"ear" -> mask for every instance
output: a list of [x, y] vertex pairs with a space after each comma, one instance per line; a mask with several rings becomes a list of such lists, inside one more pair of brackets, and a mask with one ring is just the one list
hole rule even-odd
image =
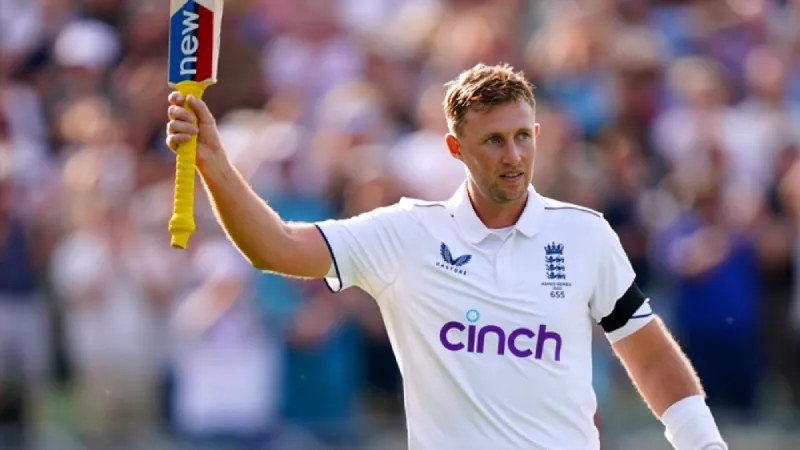
[[450, 153], [452, 157], [458, 160], [463, 161], [463, 157], [461, 153], [460, 144], [457, 137], [451, 133], [448, 133], [445, 138], [446, 144]]
[[540, 132], [540, 128], [541, 128], [539, 123], [535, 123], [534, 130], [534, 137], [538, 138]]

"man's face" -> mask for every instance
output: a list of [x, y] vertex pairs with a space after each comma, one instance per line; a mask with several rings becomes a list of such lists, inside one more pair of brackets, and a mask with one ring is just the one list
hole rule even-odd
[[480, 111], [470, 110], [467, 114], [459, 136], [448, 135], [446, 140], [451, 155], [464, 163], [468, 171], [470, 181], [477, 192], [491, 202], [499, 204], [509, 203], [523, 198], [532, 179], [537, 136], [541, 127], [535, 121], [535, 114], [533, 109], [524, 99], [495, 106], [488, 110]]

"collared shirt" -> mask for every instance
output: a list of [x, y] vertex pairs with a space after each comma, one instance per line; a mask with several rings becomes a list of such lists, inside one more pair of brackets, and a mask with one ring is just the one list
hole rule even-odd
[[[357, 285], [371, 295], [379, 305], [403, 379], [410, 449], [517, 449], [578, 450], [599, 448], [598, 434], [593, 421], [597, 403], [592, 386], [591, 344], [593, 324], [611, 315], [617, 303], [633, 285], [634, 273], [616, 234], [598, 212], [542, 197], [529, 187], [527, 203], [516, 225], [504, 231], [488, 229], [475, 213], [463, 184], [451, 199], [443, 202], [422, 202], [409, 199], [342, 221], [325, 221], [317, 224], [328, 244], [334, 261], [333, 276], [326, 280], [333, 291]], [[645, 304], [608, 335], [612, 342], [635, 331], [652, 319]]]

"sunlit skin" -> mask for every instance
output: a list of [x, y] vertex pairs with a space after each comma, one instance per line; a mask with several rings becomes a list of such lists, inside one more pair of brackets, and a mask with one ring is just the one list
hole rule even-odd
[[534, 109], [524, 99], [499, 105], [483, 111], [471, 110], [466, 114], [465, 121], [457, 135], [447, 134], [446, 142], [451, 155], [464, 163], [467, 169], [467, 187], [470, 199], [477, 215], [487, 227], [492, 229], [509, 227], [516, 223], [523, 210], [527, 200], [527, 188], [532, 182], [533, 168], [540, 125], [536, 122]]

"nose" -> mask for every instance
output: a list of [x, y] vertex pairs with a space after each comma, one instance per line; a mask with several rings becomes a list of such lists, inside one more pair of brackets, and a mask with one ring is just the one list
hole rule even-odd
[[516, 166], [521, 160], [521, 154], [515, 143], [512, 141], [508, 141], [507, 145], [503, 148], [501, 163], [508, 165], [512, 165]]

